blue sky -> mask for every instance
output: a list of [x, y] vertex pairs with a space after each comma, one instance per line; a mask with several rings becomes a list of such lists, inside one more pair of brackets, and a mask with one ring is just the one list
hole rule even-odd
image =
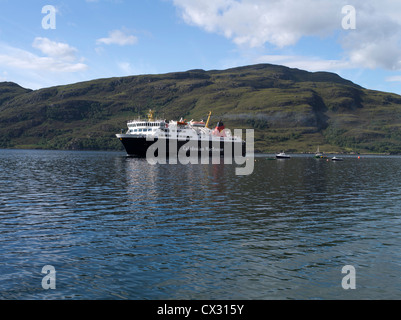
[[[334, 72], [367, 88], [392, 92], [401, 94], [401, 1], [387, 0], [156, 0], [50, 0], [44, 1], [0, 0], [0, 81], [13, 81], [24, 87], [34, 89], [100, 78], [181, 71], [192, 69], [222, 69], [259, 63], [272, 63], [312, 71], [325, 71]], [[42, 12], [42, 7], [49, 5], [55, 8], [55, 29], [46, 29], [41, 22], [51, 11]]]

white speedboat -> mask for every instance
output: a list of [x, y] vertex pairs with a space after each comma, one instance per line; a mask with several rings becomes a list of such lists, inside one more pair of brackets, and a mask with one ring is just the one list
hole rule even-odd
[[330, 160], [335, 161], [343, 161], [343, 159], [342, 158], [334, 157]]
[[276, 154], [276, 158], [279, 159], [289, 159], [291, 158], [290, 155], [285, 154], [285, 152], [281, 152], [281, 153]]

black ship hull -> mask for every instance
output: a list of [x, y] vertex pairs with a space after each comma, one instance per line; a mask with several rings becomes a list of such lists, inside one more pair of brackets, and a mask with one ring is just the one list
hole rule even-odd
[[244, 141], [211, 141], [213, 140], [205, 141], [192, 141], [176, 139], [161, 139], [160, 144], [164, 148], [157, 148], [158, 139], [157, 138], [149, 142], [146, 137], [130, 137], [126, 135], [116, 135], [121, 141], [126, 151], [128, 156], [139, 157], [147, 157], [148, 149], [152, 146], [153, 150], [150, 150], [150, 154], [156, 156], [164, 155], [168, 157], [173, 155], [177, 157], [180, 151], [182, 155], [184, 151], [186, 156], [198, 155], [196, 156], [214, 156], [218, 155], [228, 157], [240, 156], [245, 157], [246, 153], [246, 145]]

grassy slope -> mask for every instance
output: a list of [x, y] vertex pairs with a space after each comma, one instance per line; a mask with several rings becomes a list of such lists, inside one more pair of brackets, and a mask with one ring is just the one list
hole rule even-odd
[[314, 73], [272, 65], [255, 65], [219, 71], [196, 70], [158, 75], [148, 75], [97, 80], [31, 91], [9, 83], [0, 83], [0, 147], [67, 149], [98, 149], [121, 150], [121, 144], [113, 135], [126, 127], [126, 120], [145, 115], [151, 107], [160, 118], [173, 119], [183, 117], [187, 119], [205, 119], [208, 111], [213, 111], [213, 124], [222, 118], [228, 128], [255, 128], [255, 145], [260, 151], [275, 152], [283, 149], [291, 152], [314, 152], [319, 144], [320, 150], [336, 152], [356, 150], [360, 152], [386, 152], [401, 153], [401, 97], [394, 94], [367, 90], [334, 74], [322, 72]]

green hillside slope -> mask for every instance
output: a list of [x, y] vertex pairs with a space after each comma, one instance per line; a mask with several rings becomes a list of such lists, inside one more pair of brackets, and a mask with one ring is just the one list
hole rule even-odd
[[147, 75], [102, 79], [32, 91], [11, 83], [0, 83], [0, 148], [35, 148], [89, 150], [123, 150], [115, 134], [126, 128], [126, 121], [140, 116], [144, 117], [149, 109], [155, 110], [157, 116], [167, 119], [205, 119], [209, 111], [213, 112], [213, 124], [222, 118], [228, 128], [255, 128], [255, 147], [261, 152], [275, 152], [281, 150], [292, 152], [314, 152], [318, 146], [325, 152], [356, 151], [360, 152], [401, 153], [401, 97], [396, 94], [367, 90], [332, 73], [322, 72], [313, 73], [281, 66], [263, 64], [223, 70], [204, 71], [196, 70], [157, 75]]

